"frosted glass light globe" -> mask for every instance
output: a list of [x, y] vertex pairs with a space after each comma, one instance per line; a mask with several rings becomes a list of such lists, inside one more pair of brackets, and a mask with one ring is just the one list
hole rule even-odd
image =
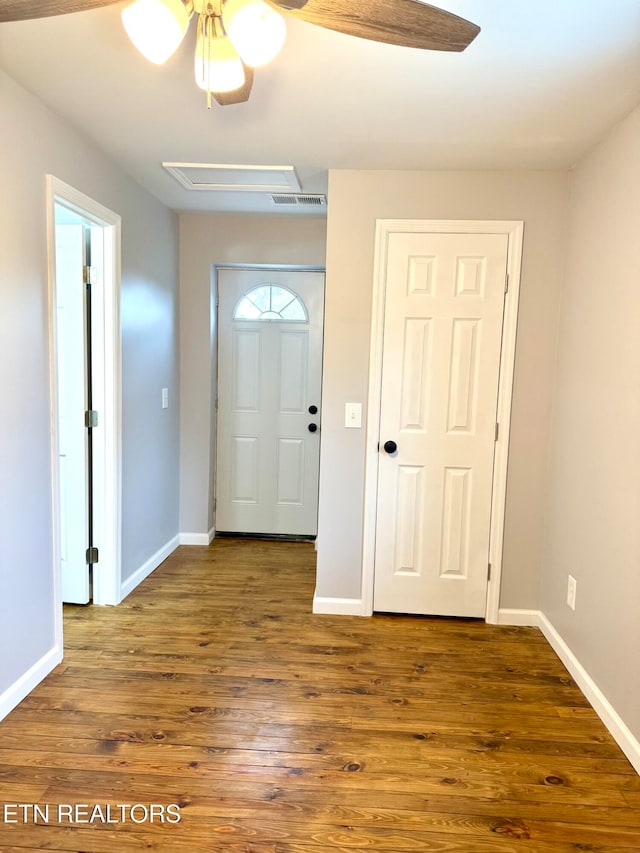
[[197, 84], [202, 90], [221, 93], [233, 91], [241, 87], [245, 81], [245, 75], [242, 61], [228, 38], [212, 36], [203, 34], [198, 37], [195, 58], [195, 76]]
[[243, 61], [249, 66], [259, 67], [268, 63], [279, 53], [283, 46], [286, 34], [286, 25], [283, 16], [262, 0], [227, 0], [223, 7], [222, 16], [225, 30]]
[[156, 64], [163, 64], [175, 51], [183, 40], [189, 24], [189, 13], [181, 0], [137, 0], [122, 10], [121, 17], [125, 30], [135, 46], [147, 59]]

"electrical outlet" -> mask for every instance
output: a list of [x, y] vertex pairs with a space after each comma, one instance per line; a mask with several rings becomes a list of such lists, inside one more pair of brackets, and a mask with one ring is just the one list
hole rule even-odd
[[576, 604], [576, 591], [577, 583], [576, 579], [572, 576], [568, 574], [567, 597], [567, 605], [573, 610], [575, 610]]

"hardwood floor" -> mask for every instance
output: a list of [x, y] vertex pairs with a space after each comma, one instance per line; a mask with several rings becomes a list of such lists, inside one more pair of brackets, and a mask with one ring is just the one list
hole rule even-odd
[[[1, 853], [35, 850], [118, 853], [147, 850], [199, 853], [325, 853], [329, 851], [437, 851], [441, 853], [555, 853], [640, 851], [640, 780], [537, 629], [496, 627], [473, 621], [382, 616], [372, 618], [311, 616], [315, 553], [309, 544], [217, 540], [209, 549], [181, 547], [118, 608], [66, 608], [64, 661], [0, 726], [0, 806], [14, 823], [0, 821]], [[171, 823], [167, 805], [177, 803], [180, 823]], [[38, 804], [42, 811], [36, 823], [32, 812], [16, 805]]]

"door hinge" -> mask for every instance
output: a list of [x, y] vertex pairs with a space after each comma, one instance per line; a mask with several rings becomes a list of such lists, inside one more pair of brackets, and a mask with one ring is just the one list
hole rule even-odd
[[83, 268], [83, 283], [86, 285], [91, 285], [95, 284], [94, 277], [95, 268], [91, 266], [85, 265]]
[[490, 562], [488, 564], [488, 568], [487, 579], [490, 580], [491, 578], [491, 572], [492, 566]]
[[495, 436], [494, 441], [497, 442], [499, 437], [499, 424], [500, 423], [496, 422], [495, 427]]
[[86, 564], [95, 564], [99, 562], [99, 552], [97, 547], [89, 547], [86, 552]]
[[217, 509], [217, 497], [214, 497], [213, 502], [213, 512], [215, 513]]
[[504, 293], [507, 294], [509, 290], [509, 274], [507, 273], [505, 277], [505, 286]]
[[95, 410], [86, 410], [85, 413], [85, 428], [94, 428], [98, 426], [98, 412]]

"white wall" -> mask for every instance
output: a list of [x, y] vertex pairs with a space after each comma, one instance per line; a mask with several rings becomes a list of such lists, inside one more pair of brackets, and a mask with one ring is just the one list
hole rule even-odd
[[325, 266], [326, 218], [310, 216], [182, 213], [180, 217], [180, 313], [181, 335], [180, 531], [184, 534], [206, 535], [213, 526], [212, 491], [215, 437], [215, 414], [211, 407], [215, 401], [216, 365], [215, 322], [212, 299], [212, 264], [259, 264]]
[[[567, 272], [562, 301], [548, 495], [547, 532], [540, 607], [587, 672], [640, 742], [640, 203], [640, 106], [577, 166], [571, 182]], [[568, 573], [577, 579], [576, 612], [566, 606]]]
[[361, 591], [365, 430], [344, 429], [344, 403], [361, 400], [366, 411], [375, 221], [380, 218], [524, 220], [524, 248], [511, 429], [501, 607], [537, 609], [553, 375], [563, 257], [567, 195], [567, 174], [559, 172], [403, 172], [330, 171], [329, 206], [327, 242], [327, 276], [319, 516], [317, 597], [359, 599]]
[[[123, 523], [122, 540], [122, 573], [125, 580], [178, 532], [177, 227], [176, 217], [117, 168], [88, 141], [0, 71], [0, 169], [0, 232], [0, 385], [3, 394], [0, 427], [0, 708], [11, 704], [15, 682], [53, 648], [56, 605], [53, 599], [52, 506], [47, 282], [45, 173], [51, 173], [122, 216]], [[161, 410], [160, 387], [169, 387], [172, 409]]]

